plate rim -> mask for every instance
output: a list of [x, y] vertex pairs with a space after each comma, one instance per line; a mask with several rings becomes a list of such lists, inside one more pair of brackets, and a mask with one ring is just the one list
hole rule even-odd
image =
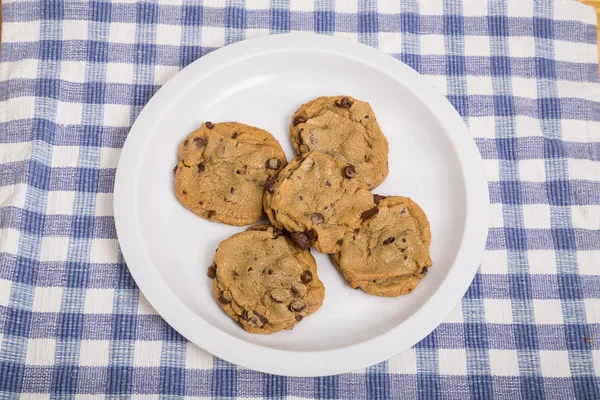
[[[423, 76], [405, 64], [384, 52], [349, 39], [309, 33], [288, 33], [255, 38], [228, 45], [203, 56], [180, 71], [161, 88], [144, 107], [133, 124], [123, 146], [116, 171], [114, 191], [114, 217], [119, 246], [131, 274], [142, 293], [162, 318], [188, 340], [210, 353], [231, 363], [266, 373], [289, 376], [306, 377], [326, 376], [349, 372], [381, 362], [411, 347], [430, 333], [441, 323], [463, 297], [475, 276], [487, 241], [489, 200], [488, 185], [481, 156], [473, 138], [462, 118], [445, 97]], [[322, 51], [353, 58], [395, 78], [410, 89], [443, 121], [447, 131], [457, 131], [449, 139], [456, 152], [465, 187], [466, 205], [465, 227], [455, 259], [445, 278], [435, 292], [408, 318], [386, 332], [362, 342], [345, 347], [318, 351], [290, 351], [261, 346], [230, 335], [201, 318], [193, 325], [186, 322], [195, 314], [184, 305], [163, 281], [155, 268], [147, 268], [152, 262], [140, 234], [141, 230], [135, 213], [137, 195], [130, 195], [139, 169], [139, 154], [146, 142], [144, 132], [167, 112], [161, 106], [163, 99], [173, 102], [184, 93], [191, 81], [199, 80], [226, 66], [254, 56], [284, 50]], [[403, 325], [412, 320], [413, 329], [404, 333], [402, 344], [395, 336]], [[290, 356], [294, 358], [294, 363], [289, 363]], [[456, 265], [461, 265], [459, 273]]]

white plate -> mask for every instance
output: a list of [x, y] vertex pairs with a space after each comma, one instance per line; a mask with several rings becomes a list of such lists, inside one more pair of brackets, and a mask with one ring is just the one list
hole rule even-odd
[[[438, 326], [464, 294], [475, 274], [486, 242], [489, 200], [487, 186], [479, 153], [467, 127], [447, 100], [421, 75], [392, 57], [372, 48], [343, 39], [305, 34], [271, 36], [237, 43], [216, 51], [193, 63], [175, 76], [148, 103], [133, 126], [121, 154], [115, 184], [115, 220], [121, 248], [134, 279], [148, 300], [166, 321], [190, 341], [221, 358], [245, 367], [269, 373], [294, 376], [319, 376], [343, 373], [380, 362], [410, 347]], [[410, 196], [420, 204], [430, 219], [432, 230], [431, 256], [434, 264], [427, 276], [412, 294], [393, 299], [375, 297], [350, 288], [326, 256], [313, 252], [317, 260], [319, 275], [327, 288], [324, 304], [318, 312], [298, 324], [294, 330], [267, 335], [251, 335], [239, 328], [220, 308], [212, 297], [211, 282], [205, 274], [219, 242], [244, 229], [210, 222], [196, 216], [179, 204], [174, 194], [173, 168], [180, 141], [204, 121], [238, 121], [266, 129], [277, 138], [290, 158], [294, 156], [288, 135], [289, 118], [299, 105], [318, 96], [346, 94], [370, 102], [389, 141], [389, 177], [375, 192], [380, 194]]]

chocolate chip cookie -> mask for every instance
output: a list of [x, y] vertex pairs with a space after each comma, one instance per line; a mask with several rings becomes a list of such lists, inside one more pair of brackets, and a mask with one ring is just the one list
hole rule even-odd
[[359, 226], [361, 222], [377, 214], [377, 209], [373, 197], [362, 180], [356, 178], [356, 171], [354, 167], [338, 159], [319, 151], [313, 151], [304, 155], [298, 156], [287, 165], [276, 178], [272, 178], [265, 183], [264, 208], [273, 225], [279, 229], [284, 229], [291, 232], [291, 238], [302, 248], [308, 248], [311, 244], [318, 252], [328, 254], [338, 252], [343, 243], [346, 233]]
[[213, 293], [221, 307], [248, 332], [269, 334], [285, 329], [290, 330], [304, 318], [313, 313], [322, 305], [325, 289], [317, 274], [315, 261], [309, 250], [302, 250], [281, 231], [269, 225], [256, 225], [243, 232], [236, 234], [220, 243], [216, 252], [213, 265], [208, 269], [208, 276], [213, 278]]
[[264, 215], [262, 206], [263, 186], [267, 180], [277, 175], [286, 163], [286, 157], [281, 147], [271, 134], [261, 129], [236, 122], [216, 123], [206, 122], [186, 138], [180, 146], [177, 165], [175, 169], [175, 188], [177, 197], [184, 206], [196, 214], [208, 220], [239, 226], [248, 225], [261, 219]]
[[384, 198], [375, 194], [375, 199], [378, 203], [379, 213], [346, 237], [339, 253], [332, 256], [334, 263], [343, 274], [353, 288], [360, 288], [371, 295], [393, 297], [409, 293], [418, 285], [432, 265], [429, 250], [431, 240], [430, 225], [424, 212], [416, 203], [407, 197], [392, 196]]
[[388, 176], [388, 143], [377, 121], [374, 113], [369, 103], [357, 100], [348, 96], [335, 96], [333, 97], [320, 97], [301, 106], [293, 115], [289, 129], [293, 146], [298, 153], [302, 154], [315, 150], [319, 150], [338, 158], [355, 168], [357, 179], [362, 179], [370, 190], [376, 187]]

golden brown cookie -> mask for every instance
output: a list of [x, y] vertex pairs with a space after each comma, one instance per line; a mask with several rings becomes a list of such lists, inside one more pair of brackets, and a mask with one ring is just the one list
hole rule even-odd
[[429, 250], [431, 236], [429, 223], [423, 210], [409, 198], [397, 196], [383, 197], [375, 195], [378, 202], [379, 213], [367, 221], [358, 229], [346, 237], [339, 253], [332, 255], [333, 262], [343, 274], [353, 288], [360, 288], [371, 295], [393, 297], [409, 293], [417, 286], [432, 265]]
[[208, 276], [213, 278], [213, 294], [222, 308], [248, 332], [269, 334], [285, 329], [290, 330], [304, 318], [313, 313], [322, 305], [325, 289], [317, 274], [315, 261], [309, 250], [302, 250], [281, 231], [270, 225], [256, 225], [244, 232], [236, 234], [220, 243], [216, 252], [213, 265], [208, 269]]
[[264, 183], [271, 177], [276, 176], [286, 163], [286, 157], [281, 147], [271, 134], [261, 129], [236, 122], [229, 122], [214, 124], [208, 121], [186, 138], [180, 146], [177, 165], [175, 169], [176, 196], [184, 206], [203, 218], [237, 226], [249, 225], [260, 220], [263, 216], [262, 200]]
[[287, 165], [276, 178], [268, 179], [265, 185], [264, 208], [269, 218], [275, 227], [292, 232], [290, 237], [305, 249], [312, 245], [318, 252], [328, 254], [338, 252], [347, 232], [359, 226], [362, 221], [373, 216], [377, 211], [373, 196], [368, 190], [364, 182], [356, 178], [354, 168], [342, 161], [319, 151], [314, 151], [302, 156], [298, 156]]
[[357, 178], [362, 179], [370, 190], [376, 187], [388, 176], [388, 143], [377, 121], [374, 113], [369, 103], [357, 100], [348, 96], [335, 96], [333, 97], [320, 97], [303, 105], [293, 114], [289, 129], [293, 146], [298, 153], [302, 154], [315, 150], [319, 150], [342, 160], [355, 167]]

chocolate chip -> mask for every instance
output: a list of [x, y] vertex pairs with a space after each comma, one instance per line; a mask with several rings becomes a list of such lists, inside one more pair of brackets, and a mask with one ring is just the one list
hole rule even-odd
[[407, 250], [405, 248], [401, 248], [401, 252], [405, 252]]
[[268, 169], [275, 170], [279, 169], [281, 165], [281, 161], [280, 160], [276, 158], [272, 158], [267, 161], [266, 166]]
[[307, 288], [305, 285], [301, 284], [297, 284], [293, 283], [291, 289], [292, 293], [301, 297], [303, 297], [307, 292]]
[[275, 239], [280, 237], [284, 235], [284, 232], [282, 230], [275, 228], [273, 228], [273, 234]]
[[[263, 328], [262, 327], [264, 323], [258, 315], [250, 315], [248, 319], [249, 322], [259, 328]], [[256, 314], [255, 311], [254, 313]]]
[[405, 255], [404, 258], [404, 260], [407, 260], [408, 258], [409, 257]]
[[209, 210], [207, 216], [207, 218], [211, 218], [216, 215], [216, 211], [212, 210]]
[[400, 213], [401, 214], [406, 214], [407, 213], [407, 209], [405, 208], [403, 208]]
[[216, 269], [211, 266], [211, 267], [208, 268], [207, 272], [207, 276], [212, 279], [214, 279], [216, 276]]
[[187, 195], [187, 191], [185, 190], [183, 190], [182, 193], [183, 195]]
[[295, 316], [296, 323], [297, 322], [301, 322], [303, 320], [303, 316], [298, 314], [298, 315]]
[[178, 168], [177, 164], [173, 169], [173, 171], [175, 174]]
[[306, 270], [301, 274], [300, 278], [301, 282], [305, 283], [306, 284], [310, 283], [312, 281], [313, 277], [311, 272], [307, 270]]
[[194, 138], [193, 141], [196, 147], [199, 148], [204, 147], [206, 144], [205, 140], [202, 138]]
[[302, 201], [303, 199], [303, 197], [302, 196], [298, 196], [297, 199], [298, 201]]
[[301, 123], [305, 123], [306, 121], [306, 119], [304, 117], [300, 116], [296, 116], [293, 120], [293, 125], [296, 126]]
[[269, 177], [265, 182], [263, 186], [263, 189], [268, 192], [273, 194], [273, 190], [272, 189], [276, 182], [276, 181], [275, 177]]
[[289, 296], [289, 292], [287, 290], [279, 288], [280, 289], [275, 289], [271, 292], [270, 296], [273, 301], [280, 303], [284, 302]]
[[236, 193], [236, 189], [232, 187], [230, 189], [230, 195], [234, 195]]
[[290, 304], [289, 309], [294, 312], [299, 312], [303, 311], [306, 307], [306, 305], [304, 302], [298, 301], [294, 301], [294, 302]]
[[332, 185], [329, 181], [325, 181], [325, 186], [331, 187]]
[[379, 211], [378, 207], [374, 207], [361, 213], [361, 217], [363, 221], [365, 221], [372, 217], [376, 215]]
[[344, 242], [345, 241], [341, 238], [342, 239], [338, 239], [336, 242], [337, 245], [342, 246]]
[[406, 243], [406, 239], [404, 238], [402, 238], [402, 243]]
[[236, 138], [240, 135], [239, 134], [238, 132], [234, 132], [232, 136], [230, 137], [233, 139], [238, 139]]
[[354, 166], [350, 165], [349, 165], [345, 167], [344, 166], [343, 173], [345, 177], [350, 179], [354, 177], [356, 174], [356, 170]]
[[266, 272], [268, 275], [273, 275], [274, 271], [271, 269], [267, 269]]
[[395, 238], [394, 237], [390, 237], [386, 239], [383, 242], [384, 245], [390, 244], [394, 242], [395, 240]]
[[248, 320], [249, 315], [247, 310], [244, 310], [240, 316], [240, 318], [244, 320]]
[[295, 160], [299, 162], [303, 160], [304, 159], [304, 155], [300, 154], [296, 156], [295, 159]]
[[338, 107], [347, 109], [351, 107], [352, 103], [347, 97], [343, 97], [334, 104]]
[[312, 241], [316, 241], [318, 237], [317, 232], [313, 229], [311, 229], [306, 232], [307, 237]]
[[255, 225], [257, 226], [252, 226], [246, 230], [253, 231], [267, 231], [269, 228], [269, 226], [265, 225]]
[[369, 115], [365, 115], [364, 118], [367, 119], [369, 118]]
[[198, 173], [201, 173], [205, 171], [205, 165], [203, 163], [199, 163], [201, 164], [198, 164], [197, 169], [198, 167]]
[[304, 129], [302, 127], [298, 132], [298, 141], [300, 145], [303, 145], [304, 143], [304, 139], [303, 141], [302, 135], [301, 135]]
[[209, 121], [208, 120], [205, 124], [205, 126], [209, 129], [213, 129], [214, 127], [213, 123]]
[[424, 275], [426, 275], [428, 273], [428, 269], [427, 267], [423, 267], [422, 271], [420, 272]]
[[259, 313], [255, 311], [253, 311], [254, 315], [255, 315], [259, 318], [260, 322], [264, 324], [264, 323], [268, 322], [267, 321], [266, 317], [265, 317]]
[[377, 195], [379, 194], [374, 194], [373, 197], [374, 197], [374, 201], [376, 205], [382, 200], [386, 198], [385, 196]]
[[360, 232], [360, 228], [355, 228], [354, 231], [354, 233], [359, 233]]
[[219, 302], [223, 304], [227, 304], [231, 303], [231, 299], [225, 297], [223, 292], [221, 292], [219, 298]]
[[320, 224], [324, 223], [324, 217], [322, 214], [318, 213], [313, 213], [311, 216], [311, 218], [312, 222], [316, 224]]
[[290, 235], [291, 238], [301, 250], [305, 250], [309, 248], [310, 246], [310, 241], [308, 237], [305, 233], [301, 232], [295, 232]]
[[187, 147], [189, 142], [189, 141], [187, 138], [183, 143], [184, 147]]

